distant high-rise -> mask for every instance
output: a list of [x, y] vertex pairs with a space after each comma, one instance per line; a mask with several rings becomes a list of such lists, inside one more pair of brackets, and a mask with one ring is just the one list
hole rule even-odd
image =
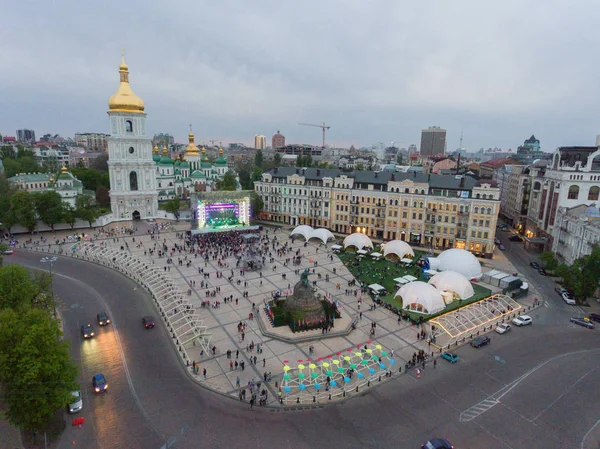
[[260, 149], [262, 150], [266, 149], [266, 136], [262, 135], [255, 135], [254, 140], [254, 146], [256, 149]]
[[273, 149], [285, 147], [285, 136], [281, 134], [279, 130], [277, 130], [277, 133], [272, 136], [272, 147]]
[[17, 130], [17, 138], [18, 142], [27, 143], [32, 144], [36, 142], [35, 134], [35, 130], [25, 129], [21, 129]]
[[446, 130], [434, 126], [422, 131], [420, 154], [423, 156], [431, 156], [444, 154], [446, 147]]

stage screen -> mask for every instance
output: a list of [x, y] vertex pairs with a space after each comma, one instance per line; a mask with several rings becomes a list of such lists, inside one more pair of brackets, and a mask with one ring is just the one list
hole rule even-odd
[[213, 204], [205, 206], [205, 212], [206, 224], [209, 226], [214, 227], [235, 226], [239, 224], [239, 205], [235, 203], [231, 204]]

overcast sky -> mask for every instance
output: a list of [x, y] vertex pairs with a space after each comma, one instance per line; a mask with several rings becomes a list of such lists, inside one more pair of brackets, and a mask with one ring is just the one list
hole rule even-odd
[[397, 142], [402, 146], [420, 142], [420, 130], [434, 124], [448, 129], [448, 150], [457, 149], [462, 128], [467, 150], [492, 147], [515, 148], [533, 133], [540, 141], [547, 152], [561, 145], [593, 145], [600, 131], [599, 34], [600, 2], [579, 0], [428, 1], [304, 0], [299, 2], [266, 0], [149, 2], [140, 0], [86, 2], [70, 0], [4, 2], [0, 27], [0, 133], [14, 136], [17, 128], [34, 128], [38, 137], [47, 132], [70, 136], [77, 132], [108, 132], [107, 101], [117, 88], [120, 50], [124, 46], [133, 90], [145, 101], [149, 133], [168, 132], [184, 143], [191, 121], [198, 143], [215, 140], [252, 144], [255, 133], [271, 137], [279, 128], [289, 143], [321, 143], [321, 129], [299, 126], [298, 122], [329, 123], [328, 143], [342, 146]]

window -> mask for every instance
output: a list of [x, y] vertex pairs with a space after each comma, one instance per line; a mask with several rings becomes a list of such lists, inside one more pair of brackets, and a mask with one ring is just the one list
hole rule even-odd
[[490, 220], [486, 220], [485, 223], [485, 227], [488, 228], [490, 227]]
[[137, 191], [138, 189], [138, 185], [137, 174], [135, 171], [131, 171], [129, 176], [130, 184], [130, 190], [133, 191]]
[[492, 209], [490, 208], [487, 209], [487, 214], [490, 215], [492, 214]]
[[569, 187], [568, 194], [568, 199], [578, 199], [579, 193], [579, 186], [575, 185], [573, 185]]
[[596, 186], [594, 186], [589, 189], [588, 198], [588, 200], [592, 200], [594, 201], [598, 200], [600, 191], [600, 187]]
[[471, 232], [471, 237], [474, 238], [475, 238], [476, 234], [476, 232], [474, 231]]
[[482, 232], [480, 231], [478, 231], [477, 236], [477, 238], [481, 238], [482, 236]]
[[129, 147], [128, 151], [129, 151], [130, 154], [133, 154], [134, 153], [134, 149], [133, 147]]
[[477, 207], [474, 208], [474, 212], [475, 214], [479, 213], [479, 208]]
[[483, 237], [484, 235], [484, 239], [488, 239], [488, 234], [489, 236], [488, 232], [484, 232]]
[[130, 120], [126, 120], [125, 125], [125, 131], [129, 133], [131, 133], [133, 132], [133, 128], [132, 121]]
[[402, 213], [402, 218], [406, 219], [407, 217], [407, 213], [408, 212], [404, 211]]
[[416, 213], [414, 213], [413, 212], [412, 217], [413, 220], [416, 219]]

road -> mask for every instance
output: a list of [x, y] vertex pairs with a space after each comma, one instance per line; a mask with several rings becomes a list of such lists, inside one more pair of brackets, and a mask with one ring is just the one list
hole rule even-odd
[[[179, 362], [163, 325], [146, 332], [139, 321], [142, 315], [156, 312], [148, 296], [132, 282], [119, 274], [95, 265], [60, 257], [55, 267], [55, 290], [64, 304], [61, 308], [65, 319], [65, 334], [72, 342], [72, 353], [80, 367], [82, 384], [85, 394], [84, 426], [80, 429], [69, 427], [59, 447], [64, 448], [76, 446], [91, 448], [159, 448], [176, 435], [173, 447], [184, 448], [208, 447], [249, 448], [275, 447], [312, 448], [327, 445], [339, 448], [416, 447], [432, 436], [445, 436], [460, 449], [531, 448], [580, 448], [584, 437], [591, 441], [599, 436], [600, 426], [593, 427], [600, 418], [600, 332], [571, 327], [562, 320], [555, 325], [536, 325], [515, 329], [503, 336], [493, 334], [491, 346], [476, 350], [467, 346], [458, 350], [460, 361], [453, 366], [441, 360], [434, 371], [430, 365], [418, 380], [413, 373], [395, 378], [362, 397], [314, 410], [275, 412], [263, 409], [249, 410], [249, 406], [206, 391], [189, 379]], [[113, 324], [100, 330], [94, 340], [82, 342], [79, 324], [93, 320], [99, 310], [108, 310]], [[104, 395], [93, 395], [90, 376], [101, 370], [109, 381], [109, 392]], [[40, 267], [38, 254], [18, 252], [4, 261], [32, 267]]]

